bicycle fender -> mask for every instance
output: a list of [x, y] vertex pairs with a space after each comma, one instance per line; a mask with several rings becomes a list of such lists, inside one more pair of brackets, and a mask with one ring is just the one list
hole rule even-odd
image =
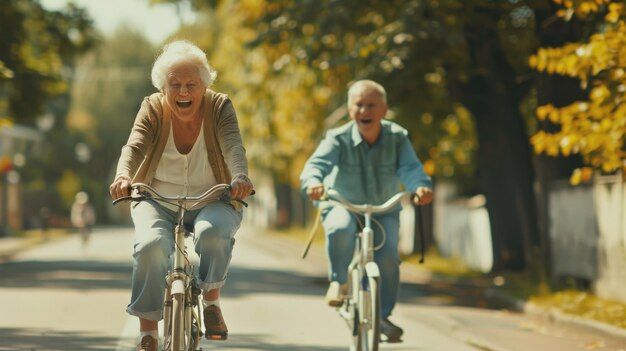
[[178, 279], [176, 280], [174, 280], [171, 285], [171, 294], [184, 294], [185, 292], [185, 288], [184, 283], [182, 280]]
[[377, 277], [375, 278], [380, 277], [380, 274], [378, 265], [374, 262], [367, 262], [365, 266], [366, 274], [367, 272], [368, 277], [373, 277], [371, 278]]

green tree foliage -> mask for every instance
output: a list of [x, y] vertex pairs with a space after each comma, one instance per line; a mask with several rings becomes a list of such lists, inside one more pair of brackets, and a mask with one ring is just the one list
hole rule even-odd
[[25, 168], [21, 169], [26, 197], [34, 201], [25, 202], [27, 211], [36, 213], [39, 206], [46, 205], [59, 215], [66, 215], [77, 191], [82, 190], [88, 192], [98, 214], [99, 221], [106, 221], [105, 205], [110, 203], [107, 186], [111, 180], [111, 170], [115, 165], [122, 146], [128, 137], [134, 119], [144, 97], [157, 90], [150, 83], [150, 72], [155, 50], [147, 39], [135, 30], [121, 27], [112, 37], [104, 39], [76, 62], [68, 93], [49, 101], [46, 106], [58, 119], [53, 128], [46, 133], [41, 149], [30, 157]]
[[[396, 113], [395, 118], [411, 131], [418, 154], [428, 165], [432, 161], [438, 179], [454, 177], [463, 171], [472, 172], [471, 164], [477, 167], [478, 191], [485, 194], [490, 215], [496, 268], [522, 268], [529, 259], [530, 248], [538, 244], [533, 194], [533, 171], [525, 118], [520, 108], [532, 85], [532, 80], [523, 77], [529, 72], [526, 59], [536, 46], [534, 12], [546, 6], [539, 1], [375, 1], [301, 1], [296, 3], [286, 0], [266, 2], [264, 15], [256, 25], [258, 36], [256, 42], [285, 48], [286, 54], [294, 62], [302, 62], [320, 72], [330, 72], [329, 76], [340, 80], [333, 92], [335, 107], [345, 96], [345, 88], [351, 79], [373, 78], [388, 88], [390, 104]], [[477, 140], [471, 138], [474, 126]], [[512, 201], [519, 203], [511, 207]]]
[[[262, 4], [262, 15], [256, 23], [249, 23], [259, 33], [252, 45], [264, 45], [281, 49], [281, 53], [275, 66], [275, 73], [289, 75], [288, 71], [293, 63], [305, 64], [317, 75], [319, 80], [331, 93], [327, 106], [320, 112], [321, 117], [331, 114], [336, 108], [345, 104], [347, 86], [353, 80], [366, 77], [380, 81], [388, 90], [390, 105], [396, 119], [410, 130], [418, 153], [425, 162], [429, 171], [445, 177], [466, 176], [472, 173], [473, 153], [476, 147], [472, 123], [464, 123], [468, 111], [452, 100], [445, 86], [447, 71], [443, 65], [441, 50], [435, 49], [444, 47], [447, 28], [434, 22], [421, 22], [418, 13], [421, 5], [416, 1], [397, 1], [393, 2], [371, 1], [305, 1], [294, 4], [288, 1], [273, 1]], [[320, 135], [329, 124], [319, 124], [320, 129], [314, 135]]]
[[[145, 36], [133, 28], [122, 26], [109, 38], [103, 40], [101, 44], [82, 58], [78, 63], [71, 92], [71, 103], [66, 122], [69, 133], [74, 136], [71, 143], [73, 163], [81, 169], [79, 173], [82, 179], [90, 179], [95, 192], [100, 196], [102, 185], [111, 181], [111, 173], [119, 156], [121, 147], [125, 144], [137, 112], [144, 98], [157, 90], [151, 84], [150, 75], [155, 49]], [[90, 157], [80, 161], [78, 153], [81, 147], [89, 151]]]
[[[401, 1], [349, 0], [337, 1], [243, 0], [189, 1], [201, 12], [211, 14], [218, 27], [231, 20], [234, 25], [228, 30], [213, 31], [212, 62], [228, 62], [225, 73], [245, 67], [234, 92], [238, 95], [237, 104], [246, 101], [250, 106], [239, 111], [249, 114], [253, 133], [265, 133], [265, 139], [249, 138], [260, 141], [251, 153], [257, 161], [264, 156], [270, 168], [279, 172], [286, 167], [293, 183], [301, 167], [299, 160], [306, 159], [326, 128], [346, 120], [345, 110], [346, 90], [351, 81], [362, 78], [376, 79], [387, 88], [394, 118], [409, 129], [416, 150], [430, 172], [439, 178], [462, 179], [471, 184], [475, 164], [479, 169], [479, 191], [485, 193], [491, 216], [497, 267], [522, 267], [525, 249], [536, 235], [533, 214], [531, 153], [523, 115], [519, 108], [531, 85], [529, 79], [519, 79], [529, 72], [526, 59], [535, 48], [533, 7], [541, 6], [542, 1]], [[248, 42], [248, 50], [231, 52], [219, 44], [227, 40], [234, 48]], [[519, 206], [510, 206], [512, 199], [519, 199]], [[233, 66], [233, 57], [239, 58]]]
[[[196, 24], [181, 29], [175, 37], [183, 37], [193, 41], [207, 52], [210, 62], [219, 73], [214, 89], [229, 94], [237, 111], [249, 159], [256, 170], [271, 172], [278, 180], [295, 184], [303, 164], [315, 145], [322, 126], [331, 92], [320, 80], [317, 74], [304, 63], [290, 65], [283, 48], [270, 45], [245, 46], [256, 38], [257, 33], [251, 23], [255, 23], [263, 12], [263, 3], [251, 1], [223, 1], [215, 8], [200, 6], [202, 15]], [[289, 74], [277, 74], [277, 69], [283, 67]]]
[[43, 106], [49, 98], [67, 91], [67, 78], [68, 68], [76, 54], [83, 52], [92, 46], [96, 38], [92, 21], [83, 9], [72, 5], [61, 11], [46, 11], [37, 0], [6, 0], [0, 2], [0, 84], [6, 92], [6, 96], [0, 98], [8, 100], [8, 108], [11, 118], [21, 123], [31, 122], [44, 111]]
[[[541, 72], [578, 78], [583, 89], [588, 90], [588, 99], [574, 102], [566, 106], [544, 105], [537, 108], [537, 116], [539, 120], [547, 120], [561, 127], [555, 132], [538, 131], [531, 139], [536, 153], [544, 153], [551, 156], [577, 154], [582, 155], [586, 164], [605, 173], [610, 173], [621, 169], [626, 172], [626, 151], [624, 145], [626, 130], [626, 106], [624, 100], [626, 89], [626, 51], [625, 47], [626, 23], [624, 16], [624, 3], [620, 1], [600, 0], [588, 1], [571, 1], [553, 0], [563, 6], [557, 15], [569, 21], [577, 17], [585, 20], [598, 22], [593, 33], [582, 41], [569, 43], [563, 46], [540, 48], [529, 60], [530, 65]], [[573, 185], [590, 179], [592, 174], [591, 168], [580, 168], [575, 170], [570, 179]]]
[[[350, 81], [362, 78], [376, 79], [387, 88], [394, 118], [409, 129], [416, 150], [436, 179], [463, 180], [486, 197], [491, 224], [495, 268], [522, 268], [529, 262], [545, 262], [532, 256], [540, 251], [546, 252], [547, 233], [538, 233], [534, 193], [535, 173], [532, 148], [529, 142], [529, 122], [534, 131], [544, 127], [534, 119], [534, 102], [550, 100], [534, 93], [537, 84], [548, 85], [528, 64], [529, 57], [536, 52], [540, 43], [561, 42], [570, 37], [561, 19], [576, 11], [592, 13], [592, 1], [566, 1], [573, 4], [587, 3], [578, 10], [560, 13], [552, 2], [539, 0], [425, 0], [320, 0], [221, 0], [188, 0], [201, 13], [211, 14], [212, 23], [223, 29], [209, 32], [216, 41], [207, 43], [205, 48], [212, 48], [212, 60], [227, 76], [243, 67], [242, 73], [223, 87], [237, 96], [236, 104], [250, 104], [250, 110], [241, 105], [247, 119], [245, 127], [259, 129], [251, 132], [269, 136], [256, 145], [251, 155], [271, 158], [270, 168], [279, 170], [287, 164], [295, 175], [301, 163], [293, 161], [308, 156], [326, 127], [345, 121], [345, 93]], [[301, 129], [300, 142], [281, 144], [281, 140]], [[555, 91], [551, 97], [566, 102], [569, 91]], [[582, 21], [578, 25], [583, 33], [592, 24]], [[311, 103], [317, 92], [323, 92], [324, 99]], [[235, 51], [225, 50], [222, 45], [227, 39]], [[295, 72], [301, 72], [308, 78], [303, 82]], [[247, 42], [248, 50], [236, 48]], [[222, 23], [232, 21], [227, 30]], [[185, 0], [166, 0], [172, 4]], [[290, 114], [278, 113], [281, 107]]]

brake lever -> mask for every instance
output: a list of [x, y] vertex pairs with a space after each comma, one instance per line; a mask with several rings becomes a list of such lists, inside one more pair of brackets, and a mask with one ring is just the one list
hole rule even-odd
[[[229, 185], [220, 196], [220, 200], [225, 202], [234, 201], [241, 203], [243, 206], [248, 207], [249, 205], [248, 203], [240, 199], [232, 198], [227, 194], [233, 189]], [[251, 190], [253, 191], [250, 193], [250, 197], [251, 196], [256, 194], [255, 190]]]
[[[419, 203], [421, 200], [420, 196], [416, 193], [412, 193], [410, 197], [410, 199], [414, 204], [419, 205]], [[415, 198], [417, 198], [417, 202], [415, 202]]]
[[126, 196], [118, 198], [112, 201], [112, 205], [116, 205], [121, 202], [134, 201], [141, 201], [149, 198], [149, 196], [144, 195], [146, 194], [141, 194], [141, 196]]
[[116, 205], [121, 202], [131, 201], [134, 198], [131, 196], [125, 196], [113, 200], [112, 203], [114, 205]]

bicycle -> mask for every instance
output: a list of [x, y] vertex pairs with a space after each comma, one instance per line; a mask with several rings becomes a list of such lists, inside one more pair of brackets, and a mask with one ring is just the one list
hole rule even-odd
[[[381, 320], [380, 279], [380, 272], [378, 266], [374, 260], [374, 252], [377, 248], [374, 244], [374, 234], [372, 226], [372, 214], [387, 212], [405, 198], [416, 196], [414, 193], [404, 192], [397, 193], [382, 205], [358, 204], [351, 203], [334, 189], [327, 189], [324, 201], [342, 206], [352, 213], [363, 216], [364, 220], [362, 228], [355, 238], [357, 242], [352, 260], [348, 268], [348, 293], [344, 295], [342, 305], [337, 308], [340, 316], [346, 321], [351, 332], [351, 351], [377, 351], [381, 340], [380, 326]], [[384, 242], [384, 237], [382, 243], [378, 246], [381, 247]]]
[[[137, 183], [131, 185], [131, 195], [113, 200], [114, 205], [122, 201], [138, 201], [153, 200], [177, 206], [177, 223], [174, 229], [175, 247], [171, 269], [165, 277], [166, 285], [163, 319], [164, 341], [163, 351], [202, 351], [197, 349], [200, 339], [203, 335], [202, 330], [201, 291], [194, 275], [194, 268], [189, 259], [185, 243], [185, 239], [194, 235], [184, 224], [185, 213], [202, 204], [206, 204], [215, 201], [237, 201], [247, 207], [247, 203], [239, 199], [233, 199], [228, 196], [232, 186], [225, 184], [217, 184], [199, 196], [163, 196], [147, 184]], [[218, 335], [210, 339], [222, 339]]]

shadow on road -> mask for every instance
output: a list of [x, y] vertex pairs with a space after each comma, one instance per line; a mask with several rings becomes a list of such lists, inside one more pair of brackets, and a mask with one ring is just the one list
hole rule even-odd
[[325, 277], [319, 277], [301, 274], [286, 270], [253, 269], [236, 267], [231, 267], [226, 284], [223, 289], [225, 296], [234, 297], [241, 297], [247, 295], [253, 295], [261, 293], [296, 295], [323, 296], [327, 287], [327, 281]]
[[[227, 283], [223, 289], [225, 295], [233, 298], [262, 293], [317, 296], [323, 298], [328, 285], [326, 277], [300, 274], [286, 270], [270, 270], [233, 267], [230, 271]], [[485, 294], [486, 284], [479, 280], [432, 279], [424, 283], [403, 282], [400, 289], [399, 302], [404, 303], [435, 306], [448, 306], [469, 307], [493, 309], [500, 309], [509, 307], [506, 303], [490, 298]]]
[[130, 289], [130, 283], [132, 268], [131, 264], [100, 261], [15, 261], [0, 264], [0, 287], [9, 288], [48, 288], [89, 290], [110, 289]]
[[[77, 332], [62, 332], [46, 329], [30, 329], [8, 328], [0, 328], [0, 350], [38, 350], [61, 351], [73, 350], [86, 351], [96, 350], [100, 351], [105, 350], [102, 345], [109, 345], [114, 344], [117, 340], [113, 338]], [[10, 349], [4, 347], [1, 345], [11, 345]]]
[[[132, 267], [130, 263], [125, 263], [89, 260], [91, 261], [17, 261], [0, 264], [0, 288], [50, 288], [84, 290], [117, 289], [130, 291]], [[323, 297], [327, 287], [326, 277], [309, 275], [287, 270], [280, 270], [245, 268], [233, 266], [230, 270], [227, 282], [223, 289], [224, 295], [234, 298], [258, 294], [279, 294], [316, 296]], [[497, 309], [508, 307], [486, 297], [484, 285], [473, 281], [464, 283], [459, 281], [434, 279], [424, 283], [402, 282], [399, 302], [435, 306], [455, 306]]]
[[[312, 345], [276, 344], [275, 336], [258, 334], [231, 334], [227, 343], [223, 348], [248, 350], [257, 350], [261, 351], [265, 350], [278, 351], [345, 351], [345, 348]], [[215, 349], [212, 347], [203, 347], [203, 349]], [[219, 346], [212, 343], [210, 345]]]
[[486, 286], [479, 281], [471, 281], [465, 282], [452, 279], [446, 280], [433, 279], [425, 283], [402, 283], [400, 294], [399, 302], [432, 306], [449, 306], [470, 307], [490, 309], [500, 309], [510, 307], [505, 302], [489, 298], [485, 293]]
[[[338, 347], [314, 345], [277, 344], [275, 340], [275, 336], [259, 334], [230, 334], [227, 344], [222, 345], [223, 348], [239, 350], [254, 350], [263, 351], [267, 350], [276, 351], [345, 351], [348, 347]], [[415, 351], [415, 348], [405, 347], [397, 345], [392, 349], [395, 351]], [[212, 344], [203, 343], [202, 345], [204, 350], [212, 349], [216, 349], [219, 347], [210, 347], [217, 344], [210, 343]], [[269, 341], [273, 339], [273, 342]]]

